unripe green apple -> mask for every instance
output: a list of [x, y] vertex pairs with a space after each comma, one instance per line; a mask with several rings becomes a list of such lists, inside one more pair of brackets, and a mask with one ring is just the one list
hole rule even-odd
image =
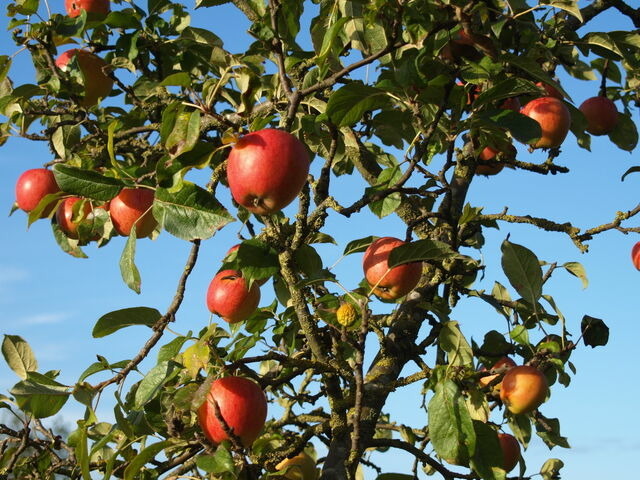
[[217, 405], [221, 416], [226, 424], [239, 439], [244, 447], [249, 447], [259, 435], [264, 425], [267, 414], [267, 401], [263, 391], [258, 384], [244, 377], [230, 376], [215, 380], [212, 384], [204, 402], [198, 409], [198, 418], [199, 424], [205, 436], [214, 444], [218, 444], [229, 438], [222, 423], [216, 418], [214, 401]]
[[[16, 183], [15, 188], [16, 202], [19, 208], [26, 212], [30, 212], [36, 208], [40, 202], [46, 195], [60, 192], [60, 189], [55, 179], [53, 172], [44, 168], [28, 169], [20, 175]], [[45, 208], [39, 218], [47, 217], [55, 207], [55, 202]]]
[[210, 312], [219, 315], [224, 320], [229, 323], [235, 323], [243, 321], [249, 318], [258, 307], [260, 299], [260, 290], [257, 283], [253, 282], [250, 288], [240, 272], [233, 270], [222, 270], [213, 278], [207, 290], [206, 299], [207, 306]]
[[539, 123], [541, 130], [541, 137], [538, 141], [531, 145], [534, 148], [553, 148], [558, 147], [562, 144], [568, 133], [571, 125], [571, 118], [570, 113], [563, 101], [553, 97], [548, 96], [534, 99], [529, 102], [522, 108], [521, 113], [528, 116]]
[[309, 156], [305, 145], [293, 135], [285, 131], [276, 129], [264, 129], [241, 136], [230, 152], [227, 163], [227, 180], [234, 200], [251, 212], [260, 215], [266, 215], [276, 213], [291, 203], [299, 193], [306, 182], [310, 164]]
[[383, 237], [374, 241], [366, 250], [363, 259], [363, 268], [366, 280], [373, 289], [373, 293], [380, 298], [386, 300], [394, 300], [404, 296], [417, 286], [422, 274], [422, 262], [417, 262], [404, 264], [389, 268], [388, 259], [391, 251], [397, 247], [406, 244], [402, 240], [392, 237]]
[[500, 396], [501, 400], [509, 411], [515, 414], [519, 414], [528, 413], [538, 408], [545, 400], [548, 394], [548, 384], [546, 378], [543, 373], [533, 366], [525, 365], [513, 367], [506, 372], [501, 383]]
[[68, 65], [75, 57], [83, 78], [84, 90], [84, 94], [80, 102], [80, 106], [89, 107], [96, 105], [100, 99], [107, 97], [111, 92], [113, 85], [113, 80], [108, 74], [110, 68], [104, 60], [96, 55], [85, 50], [79, 49], [71, 49], [60, 54], [55, 62], [56, 66], [63, 71], [67, 71]]

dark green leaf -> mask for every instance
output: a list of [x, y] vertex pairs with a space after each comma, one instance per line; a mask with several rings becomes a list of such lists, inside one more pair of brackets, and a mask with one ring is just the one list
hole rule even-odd
[[9, 366], [20, 378], [27, 379], [27, 372], [33, 371], [37, 371], [38, 367], [37, 361], [31, 348], [27, 342], [20, 336], [8, 335], [5, 334], [1, 349], [6, 362]]
[[175, 192], [162, 188], [157, 188], [153, 208], [153, 214], [163, 228], [175, 236], [184, 240], [206, 239], [212, 236], [233, 219], [226, 210], [215, 198], [210, 192], [190, 182], [185, 181], [179, 191]]
[[470, 453], [476, 450], [476, 439], [472, 421], [459, 387], [451, 380], [445, 379], [436, 384], [435, 393], [428, 405], [428, 422], [429, 432], [433, 446], [437, 454], [448, 462], [456, 464], [465, 464], [469, 461]]
[[191, 83], [191, 78], [187, 72], [179, 72], [170, 75], [164, 78], [160, 85], [165, 86], [174, 86], [189, 87]]
[[379, 237], [373, 236], [370, 236], [354, 240], [348, 243], [344, 250], [343, 255], [346, 256], [354, 253], [358, 253], [366, 251], [369, 246]]
[[522, 297], [522, 298], [534, 306], [542, 294], [543, 276], [539, 260], [532, 251], [525, 247], [505, 240], [502, 245], [502, 267], [510, 283]]
[[471, 466], [476, 473], [478, 473], [483, 480], [504, 480], [506, 476], [506, 472], [502, 469], [503, 461], [503, 457], [501, 447], [498, 438], [497, 432], [486, 423], [475, 420], [473, 423], [477, 439], [476, 444], [476, 449], [471, 458]]
[[542, 134], [540, 124], [535, 120], [527, 116], [508, 109], [497, 110], [478, 116], [494, 123], [498, 127], [508, 130], [514, 138], [520, 142], [527, 144], [531, 143], [540, 138]]
[[560, 423], [558, 419], [554, 418], [546, 418], [541, 416], [539, 417], [535, 417], [535, 421], [537, 433], [551, 450], [554, 446], [559, 446], [565, 448], [570, 448], [570, 445], [565, 437], [561, 436], [560, 429]]
[[623, 175], [621, 178], [621, 181], [624, 181], [627, 175], [634, 173], [640, 172], [640, 166], [636, 166], [629, 168]]
[[199, 468], [209, 473], [231, 473], [235, 472], [235, 466], [232, 455], [224, 445], [219, 445], [216, 451], [213, 455], [199, 456], [196, 463]]
[[104, 315], [98, 320], [92, 332], [93, 338], [100, 338], [108, 335], [123, 328], [134, 325], [143, 325], [151, 327], [160, 319], [161, 315], [159, 311], [153, 308], [145, 307], [134, 307], [114, 311]]
[[454, 366], [462, 366], [473, 367], [473, 352], [469, 344], [460, 330], [458, 322], [450, 321], [443, 325], [439, 335], [439, 346], [448, 354], [448, 364]]
[[365, 112], [379, 109], [385, 106], [389, 103], [389, 99], [385, 91], [358, 82], [354, 82], [344, 86], [332, 94], [327, 105], [326, 111], [333, 123], [340, 127], [353, 125], [360, 121]]
[[553, 7], [564, 10], [578, 19], [580, 23], [583, 23], [583, 19], [580, 8], [577, 0], [541, 0], [540, 4], [553, 6]]
[[604, 346], [608, 343], [609, 335], [609, 329], [603, 320], [586, 315], [582, 318], [581, 328], [584, 344], [594, 348], [597, 346]]
[[161, 347], [158, 352], [157, 360], [159, 364], [164, 361], [172, 360], [177, 355], [184, 344], [188, 340], [188, 336], [179, 336], [177, 337]]
[[139, 474], [146, 464], [156, 457], [162, 451], [173, 444], [173, 442], [169, 440], [164, 440], [146, 447], [129, 463], [124, 472], [124, 480], [135, 480], [141, 478]]
[[638, 143], [638, 132], [635, 124], [628, 114], [618, 114], [618, 122], [613, 130], [609, 135], [610, 140], [621, 149], [630, 152], [634, 150]]
[[106, 201], [110, 200], [118, 194], [123, 186], [121, 182], [114, 178], [104, 176], [96, 172], [84, 169], [69, 166], [61, 164], [56, 164], [53, 169], [56, 181], [62, 190], [66, 193], [101, 201]]
[[521, 445], [526, 449], [531, 439], [532, 430], [531, 423], [529, 416], [525, 415], [509, 415], [508, 420], [509, 426], [514, 435]]
[[159, 393], [163, 386], [180, 372], [179, 365], [172, 361], [163, 361], [152, 368], [142, 380], [138, 386], [135, 395], [135, 409], [139, 410], [150, 401]]
[[398, 265], [420, 261], [431, 260], [439, 260], [451, 256], [455, 254], [448, 245], [442, 242], [426, 239], [416, 241], [404, 244], [397, 247], [392, 250], [389, 256], [388, 263], [389, 267], [393, 267]]

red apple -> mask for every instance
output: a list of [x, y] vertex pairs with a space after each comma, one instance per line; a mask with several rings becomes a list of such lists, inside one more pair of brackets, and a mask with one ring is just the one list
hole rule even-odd
[[112, 78], [108, 75], [110, 67], [103, 59], [85, 50], [77, 49], [71, 49], [60, 54], [55, 62], [56, 66], [62, 70], [67, 72], [67, 67], [73, 58], [76, 58], [81, 73], [83, 78], [84, 88], [84, 95], [79, 104], [85, 107], [90, 107], [97, 104], [99, 100], [108, 96], [112, 90], [113, 84]]
[[129, 236], [133, 225], [136, 224], [136, 238], [142, 238], [149, 237], [157, 225], [157, 221], [153, 216], [151, 208], [154, 200], [154, 191], [146, 188], [123, 188], [119, 194], [110, 201], [109, 208], [109, 212], [114, 228], [118, 234], [125, 236]]
[[[491, 368], [491, 370], [496, 370], [504, 368], [510, 369], [516, 366], [516, 363], [510, 358], [505, 356], [499, 359]], [[479, 378], [479, 382], [481, 386], [486, 386], [499, 376], [497, 374], [484, 376]], [[499, 383], [494, 390], [499, 391], [500, 387]], [[486, 368], [482, 367], [479, 371], [486, 371]]]
[[406, 243], [398, 238], [390, 237], [383, 237], [374, 241], [366, 250], [363, 259], [363, 268], [366, 280], [373, 289], [373, 293], [381, 299], [394, 300], [404, 296], [416, 286], [421, 278], [422, 270], [421, 262], [408, 263], [394, 267], [390, 269], [388, 265], [388, 258], [393, 249]]
[[579, 109], [584, 115], [587, 122], [586, 131], [596, 136], [606, 135], [612, 132], [616, 126], [618, 121], [618, 111], [613, 101], [603, 96], [596, 96], [586, 100], [580, 105]]
[[518, 97], [509, 97], [502, 102], [500, 106], [501, 109], [507, 109], [511, 110], [515, 112], [519, 112], [521, 108], [521, 103]]
[[110, 11], [110, 0], [65, 0], [65, 8], [68, 16], [72, 18], [78, 17], [83, 9], [87, 12], [87, 18], [90, 20], [100, 20], [105, 18]]
[[511, 159], [515, 158], [517, 151], [513, 145], [509, 144], [505, 152], [503, 152], [491, 146], [488, 146], [483, 149], [478, 156], [475, 173], [477, 175], [484, 175], [488, 176], [497, 174], [502, 171], [505, 165], [497, 157], [501, 152], [503, 157]]
[[246, 135], [240, 138], [230, 152], [227, 165], [227, 178], [232, 195], [236, 202], [258, 215], [266, 215], [276, 213], [293, 201], [301, 190], [307, 179], [310, 161], [305, 145], [290, 133], [275, 129], [264, 129]]
[[637, 242], [632, 248], [631, 256], [633, 265], [635, 266], [637, 270], [640, 270], [640, 242]]
[[204, 403], [198, 408], [198, 420], [204, 434], [213, 444], [218, 444], [229, 438], [222, 424], [218, 420], [215, 413], [214, 401], [218, 406], [219, 411], [226, 424], [239, 439], [245, 447], [249, 447], [259, 435], [265, 423], [267, 412], [267, 403], [264, 393], [258, 384], [246, 378], [233, 376], [216, 379], [212, 384]]
[[552, 86], [546, 83], [541, 82], [537, 82], [536, 85], [537, 86], [545, 90], [547, 96], [553, 97], [559, 99], [559, 100], [563, 100], [564, 96], [563, 95], [559, 90]]
[[317, 480], [318, 474], [315, 461], [307, 454], [304, 451], [293, 457], [284, 459], [276, 467], [276, 471], [286, 471], [280, 478], [290, 480]]
[[560, 146], [568, 134], [571, 124], [571, 118], [569, 110], [562, 101], [554, 97], [547, 96], [534, 99], [527, 103], [523, 108], [521, 113], [530, 117], [538, 122], [541, 128], [542, 133], [541, 138], [531, 147], [535, 148], [554, 148]]
[[206, 296], [206, 301], [209, 311], [220, 316], [228, 323], [235, 323], [243, 321], [250, 317], [258, 306], [260, 299], [260, 290], [256, 281], [249, 289], [246, 280], [242, 277], [241, 273], [234, 270], [223, 270], [217, 274], [212, 280], [208, 288]]
[[515, 414], [521, 414], [531, 412], [540, 406], [545, 400], [548, 393], [548, 386], [546, 378], [543, 373], [533, 366], [525, 365], [513, 367], [506, 372], [501, 383], [500, 398], [509, 411]]
[[498, 438], [501, 447], [503, 458], [503, 468], [507, 473], [514, 469], [518, 463], [521, 455], [520, 446], [515, 437], [509, 434], [499, 433]]
[[[15, 188], [16, 200], [18, 207], [26, 212], [30, 212], [36, 208], [40, 202], [46, 195], [57, 193], [60, 189], [55, 179], [53, 172], [45, 168], [29, 169], [22, 173], [17, 180]], [[47, 217], [53, 210], [55, 203], [51, 203], [42, 213], [40, 218]]]
[[90, 214], [92, 210], [91, 204], [86, 201], [82, 207], [82, 215], [80, 221], [74, 221], [73, 208], [74, 204], [83, 199], [79, 197], [66, 197], [60, 204], [56, 212], [56, 221], [61, 230], [70, 238], [74, 239], [78, 239], [78, 224]]

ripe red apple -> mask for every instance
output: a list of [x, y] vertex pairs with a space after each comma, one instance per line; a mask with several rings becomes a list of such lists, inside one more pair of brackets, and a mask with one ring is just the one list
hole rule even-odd
[[373, 293], [381, 299], [394, 300], [404, 296], [418, 284], [422, 273], [422, 263], [418, 262], [403, 264], [390, 269], [388, 265], [388, 258], [393, 249], [406, 243], [398, 238], [390, 237], [383, 237], [374, 241], [366, 250], [363, 259], [363, 268], [366, 280], [373, 289]]
[[584, 115], [587, 122], [586, 131], [596, 136], [606, 135], [612, 132], [616, 126], [618, 121], [618, 112], [614, 102], [603, 96], [596, 96], [586, 100], [580, 105], [579, 109]]
[[[25, 171], [19, 177], [15, 185], [16, 202], [19, 208], [26, 212], [30, 212], [35, 209], [40, 202], [46, 195], [57, 193], [60, 189], [55, 179], [53, 172], [44, 168], [37, 168]], [[45, 218], [52, 212], [55, 207], [55, 203], [52, 203], [41, 213], [40, 218]]]
[[82, 208], [82, 213], [80, 221], [74, 221], [73, 208], [74, 204], [82, 200], [82, 197], [66, 197], [60, 204], [56, 212], [56, 221], [61, 230], [70, 238], [74, 239], [78, 239], [78, 224], [85, 219], [91, 213], [92, 208], [89, 202], [85, 202]]
[[242, 277], [241, 273], [234, 270], [223, 270], [217, 274], [212, 280], [208, 288], [206, 296], [206, 301], [209, 311], [220, 316], [229, 323], [235, 323], [243, 321], [250, 317], [258, 306], [260, 299], [260, 290], [256, 281], [249, 289], [246, 280]]
[[507, 473], [514, 469], [520, 459], [521, 453], [520, 446], [515, 437], [509, 434], [499, 433], [498, 438], [502, 450], [503, 460], [503, 468]]
[[79, 16], [82, 10], [86, 10], [88, 20], [100, 20], [107, 16], [110, 10], [110, 0], [65, 0], [65, 8], [68, 16], [72, 18]]
[[153, 216], [151, 208], [154, 200], [154, 191], [146, 188], [123, 188], [119, 194], [110, 201], [109, 208], [109, 212], [114, 228], [118, 234], [125, 236], [129, 236], [133, 225], [136, 224], [136, 238], [142, 238], [149, 237], [157, 225], [157, 221]]
[[537, 82], [536, 85], [537, 86], [545, 90], [547, 96], [553, 97], [559, 99], [559, 100], [563, 100], [564, 96], [563, 95], [559, 90], [552, 86], [546, 83], [541, 82]]
[[545, 400], [548, 393], [548, 386], [546, 378], [543, 373], [533, 366], [525, 365], [513, 367], [506, 372], [501, 383], [500, 398], [509, 411], [515, 414], [519, 414], [531, 412], [540, 406]]
[[500, 150], [491, 146], [488, 146], [483, 149], [478, 156], [478, 160], [476, 167], [475, 174], [488, 176], [497, 174], [502, 171], [505, 165], [499, 161], [498, 156], [500, 153], [502, 157], [512, 159], [516, 157], [517, 151], [515, 147], [511, 144], [509, 144], [507, 150], [501, 152]]
[[310, 161], [305, 145], [290, 133], [275, 129], [264, 129], [246, 135], [240, 138], [230, 152], [227, 165], [227, 178], [232, 195], [236, 202], [258, 215], [266, 215], [278, 212], [292, 202], [301, 190], [307, 179]]
[[[516, 363], [509, 357], [506, 356], [499, 359], [491, 368], [491, 370], [497, 370], [503, 368], [509, 369], [515, 367]], [[484, 376], [479, 378], [479, 382], [482, 387], [486, 386], [499, 376], [497, 374]], [[500, 389], [500, 384], [498, 384], [494, 387], [497, 393]], [[479, 370], [482, 371], [488, 370], [484, 367]]]
[[531, 147], [535, 148], [554, 148], [560, 146], [568, 134], [571, 124], [571, 118], [569, 110], [562, 101], [554, 97], [547, 96], [534, 99], [527, 103], [520, 112], [539, 122], [542, 133], [541, 138]]
[[521, 103], [518, 97], [509, 97], [502, 102], [500, 106], [501, 109], [507, 109], [511, 110], [515, 112], [519, 112], [521, 109]]
[[631, 255], [633, 264], [637, 270], [640, 270], [640, 242], [637, 242], [632, 248]]
[[234, 376], [230, 376], [214, 380], [204, 402], [198, 409], [198, 419], [200, 427], [207, 438], [214, 444], [218, 444], [229, 438], [223, 426], [216, 417], [214, 403], [217, 403], [221, 415], [227, 425], [240, 440], [245, 447], [250, 446], [259, 435], [265, 423], [267, 412], [267, 403], [264, 393], [258, 384], [246, 378]]
[[318, 473], [315, 462], [310, 456], [303, 451], [294, 457], [285, 459], [276, 466], [276, 471], [283, 471], [287, 469], [281, 478], [289, 480], [317, 480], [318, 476]]
[[104, 60], [96, 55], [85, 50], [77, 49], [71, 49], [60, 54], [55, 62], [56, 66], [65, 72], [69, 63], [76, 58], [81, 73], [84, 81], [84, 94], [79, 104], [85, 107], [90, 107], [97, 104], [99, 100], [108, 96], [112, 90], [113, 84], [113, 80], [108, 74], [110, 68]]

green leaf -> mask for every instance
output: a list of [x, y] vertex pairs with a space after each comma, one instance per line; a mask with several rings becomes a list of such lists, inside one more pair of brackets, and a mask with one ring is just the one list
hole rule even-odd
[[200, 370], [206, 368], [210, 357], [210, 349], [208, 345], [202, 341], [198, 341], [186, 349], [182, 354], [182, 363], [189, 374], [191, 378], [195, 378]]
[[525, 300], [534, 306], [542, 294], [543, 276], [539, 260], [533, 252], [525, 247], [505, 240], [502, 245], [502, 267], [510, 283], [521, 296]]
[[167, 189], [157, 188], [153, 208], [153, 215], [164, 229], [175, 236], [184, 240], [206, 239], [210, 237], [227, 224], [231, 222], [233, 218], [211, 193], [193, 183], [185, 181], [179, 191], [174, 193]]
[[511, 77], [498, 83], [491, 88], [482, 92], [473, 102], [474, 110], [486, 104], [523, 94], [534, 93], [538, 93], [539, 90], [535, 83], [530, 81], [515, 77]]
[[55, 178], [62, 191], [70, 194], [102, 201], [106, 201], [110, 200], [118, 194], [124, 185], [118, 180], [114, 178], [104, 176], [94, 171], [69, 166], [61, 164], [56, 164], [53, 168]]
[[510, 415], [508, 418], [509, 427], [520, 444], [526, 449], [531, 439], [532, 429], [531, 422], [529, 416], [525, 415]]
[[546, 461], [541, 468], [540, 473], [543, 479], [544, 480], [554, 480], [560, 478], [559, 471], [564, 467], [564, 463], [559, 459], [553, 458]]
[[395, 192], [390, 194], [379, 200], [372, 202], [368, 205], [371, 211], [379, 218], [383, 218], [395, 212], [402, 202], [402, 197], [399, 192]]
[[16, 384], [9, 392], [15, 397], [16, 402], [21, 409], [36, 418], [45, 418], [56, 414], [64, 405], [68, 399], [71, 392], [70, 388], [57, 382], [45, 375], [34, 372], [28, 372], [26, 379]]
[[151, 327], [161, 318], [160, 312], [154, 308], [144, 307], [134, 307], [113, 311], [102, 316], [97, 322], [93, 329], [92, 334], [93, 338], [100, 338], [111, 334], [123, 328], [135, 325], [143, 325]]
[[174, 359], [184, 344], [188, 340], [188, 336], [179, 336], [177, 337], [161, 347], [158, 352], [157, 359], [157, 363]]
[[634, 173], [640, 172], [640, 166], [633, 166], [635, 167], [630, 167], [623, 175], [621, 178], [621, 181], [624, 181], [627, 175]]
[[551, 450], [554, 446], [559, 446], [565, 448], [571, 448], [566, 437], [561, 436], [560, 429], [560, 423], [558, 419], [554, 418], [546, 418], [538, 415], [535, 419], [537, 434]]
[[359, 82], [354, 82], [344, 86], [332, 94], [327, 105], [327, 113], [333, 123], [340, 127], [353, 125], [360, 121], [365, 112], [379, 109], [389, 104], [389, 100], [386, 91], [365, 85]]
[[447, 379], [436, 384], [435, 393], [428, 405], [428, 424], [429, 432], [433, 446], [437, 454], [447, 462], [457, 464], [465, 464], [469, 461], [470, 453], [476, 450], [476, 437], [471, 418], [460, 390], [456, 383]]
[[604, 346], [608, 343], [609, 335], [609, 329], [603, 320], [586, 315], [582, 318], [581, 327], [582, 334], [585, 345], [595, 348], [597, 346]]
[[510, 337], [515, 341], [520, 344], [525, 345], [529, 345], [529, 339], [528, 332], [525, 326], [521, 325], [516, 325], [510, 332]]
[[131, 461], [124, 472], [124, 480], [135, 480], [142, 477], [138, 475], [145, 466], [161, 452], [166, 448], [171, 446], [174, 443], [170, 440], [165, 440], [148, 446], [142, 450]]
[[529, 144], [540, 138], [542, 134], [540, 124], [535, 120], [527, 116], [508, 109], [501, 109], [503, 110], [489, 112], [480, 114], [478, 118], [490, 121], [498, 127], [508, 130], [515, 139], [522, 143]]
[[8, 335], [5, 334], [1, 349], [6, 362], [9, 366], [20, 378], [27, 379], [27, 372], [33, 371], [37, 371], [38, 367], [37, 361], [31, 348], [27, 342], [20, 336]]
[[90, 468], [89, 461], [87, 439], [87, 429], [85, 421], [79, 422], [79, 428], [72, 435], [77, 435], [74, 447], [74, 455], [80, 467], [81, 474], [83, 480], [91, 480]]
[[256, 239], [250, 239], [242, 242], [236, 252], [235, 256], [229, 255], [232, 260], [224, 263], [223, 268], [241, 271], [244, 277], [251, 280], [262, 280], [267, 279], [279, 272], [280, 266], [276, 252], [266, 243]]
[[448, 354], [448, 363], [452, 366], [463, 366], [472, 367], [474, 357], [472, 349], [460, 330], [458, 322], [450, 321], [444, 324], [439, 334], [439, 345]]
[[412, 475], [396, 473], [384, 473], [379, 475], [378, 475], [375, 480], [413, 480], [416, 478]]
[[177, 117], [173, 129], [169, 134], [165, 143], [165, 147], [172, 159], [193, 149], [199, 138], [200, 134], [200, 129], [201, 115], [199, 110], [195, 110], [191, 112], [181, 112]]
[[562, 265], [567, 271], [581, 280], [583, 288], [586, 289], [588, 286], [588, 280], [585, 269], [583, 265], [577, 262], [567, 262]]
[[539, 3], [543, 5], [548, 5], [565, 11], [577, 18], [583, 24], [583, 18], [577, 0], [543, 0]]
[[139, 410], [150, 401], [155, 398], [165, 384], [181, 372], [178, 364], [172, 361], [163, 361], [152, 368], [142, 380], [139, 385], [136, 391], [134, 408]]
[[132, 227], [121, 256], [119, 264], [122, 278], [126, 285], [135, 292], [139, 294], [141, 290], [141, 279], [139, 271], [135, 263], [136, 235], [136, 227], [135, 223]]
[[621, 149], [630, 152], [634, 150], [638, 143], [638, 132], [635, 124], [628, 114], [618, 114], [618, 122], [613, 130], [609, 135], [609, 139]]
[[476, 449], [471, 458], [471, 468], [484, 480], [504, 480], [506, 476], [506, 472], [502, 469], [503, 461], [503, 456], [501, 447], [498, 438], [497, 432], [486, 423], [477, 420], [473, 422], [477, 439], [476, 444]]
[[174, 86], [189, 87], [191, 84], [191, 80], [190, 75], [186, 72], [179, 72], [166, 76], [160, 84], [162, 86]]
[[70, 239], [60, 228], [57, 223], [52, 223], [52, 229], [56, 242], [61, 249], [66, 253], [76, 258], [88, 258], [87, 256], [79, 246], [79, 241], [75, 239]]
[[199, 456], [196, 463], [197, 467], [208, 473], [231, 473], [235, 472], [235, 464], [232, 456], [228, 449], [223, 445], [219, 445], [216, 451], [213, 455], [206, 455]]
[[451, 256], [455, 254], [448, 245], [442, 242], [427, 239], [423, 239], [414, 242], [410, 242], [395, 248], [390, 253], [387, 265], [391, 268], [398, 265], [420, 261], [442, 259]]
[[346, 246], [342, 255], [346, 256], [355, 253], [360, 253], [366, 251], [369, 246], [379, 237], [375, 236], [370, 236], [354, 240], [349, 242]]

